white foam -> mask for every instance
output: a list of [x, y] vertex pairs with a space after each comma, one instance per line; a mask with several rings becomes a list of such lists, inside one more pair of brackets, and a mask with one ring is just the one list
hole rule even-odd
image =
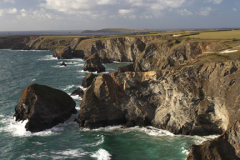
[[[7, 116], [1, 120], [0, 119], [0, 123], [4, 125], [5, 126], [0, 128], [0, 132], [6, 132], [11, 134], [12, 136], [17, 137], [26, 137], [39, 136], [41, 137], [48, 136], [56, 134], [58, 134], [58, 132], [60, 132], [64, 131], [64, 127], [65, 127], [70, 124], [75, 123], [73, 120], [76, 118], [76, 114], [70, 117], [70, 119], [63, 123], [59, 124], [58, 125], [46, 130], [39, 132], [35, 132], [33, 133], [29, 131], [26, 131], [25, 126], [28, 121], [28, 120], [23, 121], [19, 122], [18, 122], [14, 120], [16, 119], [11, 116]], [[76, 126], [77, 128], [77, 125]]]
[[146, 127], [139, 128], [139, 130], [146, 133], [147, 134], [151, 136], [176, 136], [174, 134], [168, 131], [160, 129], [150, 126]]
[[99, 149], [98, 151], [91, 155], [91, 157], [97, 158], [99, 160], [110, 160], [111, 158], [111, 154], [107, 151], [103, 149]]
[[72, 158], [79, 158], [81, 157], [89, 154], [89, 152], [87, 152], [82, 149], [70, 149], [66, 150], [58, 152], [53, 152], [53, 151], [50, 153], [60, 155], [62, 156], [54, 156], [53, 159], [58, 159], [69, 158], [67, 159]]
[[[94, 147], [104, 143], [104, 137], [105, 136], [101, 135], [101, 139], [95, 143], [87, 144], [85, 144], [85, 146], [89, 146]], [[99, 135], [98, 134], [98, 136], [99, 136]]]
[[33, 81], [37, 80], [35, 79], [31, 80]]
[[182, 148], [182, 153], [186, 155], [190, 154], [189, 153], [189, 151], [183, 147]]
[[84, 87], [80, 85], [81, 86], [76, 86], [82, 89], [84, 91], [88, 88], [84, 88]]
[[206, 141], [208, 141], [218, 137], [220, 135], [210, 135], [208, 136], [193, 136], [195, 140], [194, 139], [195, 144], [199, 145], [200, 144]]
[[45, 60], [59, 60], [57, 58], [53, 57], [51, 56], [53, 55], [47, 55], [42, 58], [37, 60], [47, 61]]
[[71, 96], [73, 99], [78, 100], [82, 100], [82, 98], [78, 95], [74, 95], [76, 96]]
[[74, 87], [76, 85], [70, 85], [66, 86], [66, 87], [61, 90], [64, 90], [65, 91], [70, 89]]

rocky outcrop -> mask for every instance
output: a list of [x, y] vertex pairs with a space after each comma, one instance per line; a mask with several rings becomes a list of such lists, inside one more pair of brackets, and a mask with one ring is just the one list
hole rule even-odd
[[212, 63], [201, 65], [178, 67], [162, 70], [146, 72], [118, 72], [101, 75], [97, 77], [89, 88], [85, 91], [81, 105], [81, 110], [79, 114], [78, 119], [80, 126], [92, 128], [109, 125], [118, 124], [124, 124], [127, 126], [142, 125], [151, 125], [158, 128], [165, 129], [176, 134], [201, 135], [220, 134], [238, 119], [240, 111], [239, 101], [240, 89], [240, 80], [239, 76], [240, 61], [232, 61], [222, 63]]
[[234, 125], [230, 127], [227, 131], [217, 138], [210, 141], [204, 142], [203, 144], [199, 145], [191, 145], [190, 148], [190, 152], [187, 158], [187, 160], [211, 160], [209, 159], [218, 160], [239, 160], [240, 158], [240, 120], [237, 120], [234, 124]]
[[190, 42], [184, 39], [175, 38], [171, 38], [171, 34], [166, 36], [154, 36], [132, 37], [111, 38], [107, 39], [90, 39], [82, 41], [76, 48], [75, 52], [79, 52], [85, 59], [89, 58], [92, 54], [97, 54], [103, 59], [108, 59], [113, 61], [130, 62], [135, 62], [133, 66], [135, 71], [150, 71], [158, 69], [163, 69], [168, 68], [172, 66], [177, 66], [183, 64], [199, 55], [203, 54], [205, 52], [217, 52], [227, 47], [225, 45], [219, 42], [195, 41], [197, 42], [192, 41]]
[[36, 132], [51, 128], [52, 127], [69, 119], [72, 114], [76, 113], [75, 105], [76, 105], [75, 101], [67, 94], [65, 92], [42, 85], [36, 84], [31, 84], [24, 89], [21, 94], [21, 98], [15, 108], [15, 112], [14, 116], [18, 122], [19, 121], [28, 120], [28, 121], [25, 127], [27, 131]]
[[83, 97], [84, 92], [83, 91], [79, 86], [77, 89], [72, 92], [70, 96], [74, 96], [78, 95], [79, 97]]
[[92, 83], [94, 79], [97, 75], [92, 74], [94, 73], [89, 73], [89, 74], [85, 76], [82, 82], [82, 86], [85, 88], [89, 87]]
[[53, 57], [57, 57], [59, 59], [69, 59], [73, 58], [73, 56], [71, 50], [69, 46], [60, 46], [56, 48], [53, 52]]
[[65, 62], [63, 61], [60, 66], [67, 66]]
[[95, 40], [91, 39], [80, 42], [78, 46], [76, 47], [76, 51], [78, 51], [84, 53], [84, 58], [86, 59], [90, 57], [92, 55], [97, 53], [101, 57], [104, 59], [105, 57], [110, 60], [116, 61], [127, 62], [134, 62], [139, 54], [144, 51], [147, 42], [152, 40], [156, 38], [156, 37], [152, 36], [154, 37], [125, 37], [121, 38], [101, 39], [97, 39]]
[[105, 72], [105, 67], [101, 64], [101, 60], [103, 60], [97, 55], [99, 54], [95, 54], [93, 55], [86, 60], [85, 59], [84, 68], [83, 70], [86, 71], [94, 72], [97, 71], [98, 73], [103, 72]]

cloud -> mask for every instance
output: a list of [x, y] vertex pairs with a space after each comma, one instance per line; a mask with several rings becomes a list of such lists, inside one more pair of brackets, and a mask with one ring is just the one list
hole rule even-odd
[[155, 17], [156, 18], [162, 15], [163, 10], [168, 10], [172, 8], [178, 8], [183, 6], [187, 2], [192, 0], [88, 0], [90, 1], [82, 0], [41, 0], [45, 2], [40, 3], [40, 7], [51, 10], [64, 13], [65, 14], [70, 15], [74, 14], [78, 16], [85, 16], [93, 18], [101, 17], [104, 15], [106, 19], [112, 17], [137, 18], [145, 18], [147, 19]]
[[35, 20], [37, 21], [41, 21], [49, 19], [60, 20], [63, 18], [61, 17], [48, 12], [42, 8], [41, 9], [37, 10], [39, 9], [35, 10], [28, 10], [22, 9], [18, 12], [21, 13], [17, 15], [17, 17], [19, 20], [26, 19], [30, 19], [30, 18]]
[[18, 12], [16, 8], [11, 8], [7, 9], [0, 9], [0, 16], [2, 16], [6, 14], [16, 14]]
[[208, 3], [218, 4], [222, 3], [223, 0], [206, 0], [203, 2]]
[[184, 10], [177, 10], [177, 13], [183, 16], [186, 15], [192, 15], [192, 12], [191, 12], [186, 9], [182, 9]]
[[238, 10], [236, 8], [232, 8], [234, 9], [232, 10], [236, 12]]
[[204, 16], [208, 16], [209, 15], [211, 11], [212, 11], [214, 10], [210, 7], [202, 7], [199, 12], [195, 12], [199, 15]]
[[4, 3], [15, 3], [15, 0], [3, 0]]

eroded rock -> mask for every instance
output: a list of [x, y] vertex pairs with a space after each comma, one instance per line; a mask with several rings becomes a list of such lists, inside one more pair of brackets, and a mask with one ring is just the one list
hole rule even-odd
[[98, 73], [103, 72], [105, 72], [105, 68], [101, 63], [101, 58], [97, 55], [99, 54], [95, 54], [93, 55], [86, 60], [85, 59], [84, 68], [83, 70], [86, 71], [94, 72], [97, 71]]
[[85, 76], [82, 82], [82, 86], [85, 88], [89, 87], [92, 83], [94, 79], [97, 75], [92, 74], [94, 73], [89, 73], [89, 74]]
[[[93, 128], [107, 125], [108, 124], [123, 124], [127, 126], [141, 125], [139, 126], [149, 125], [170, 131], [176, 134], [199, 135], [221, 134], [225, 130], [238, 119], [240, 112], [240, 105], [238, 102], [238, 95], [240, 95], [240, 79], [239, 75], [240, 61], [231, 61], [222, 63], [212, 63], [201, 65], [178, 67], [163, 70], [146, 72], [118, 72], [106, 74], [97, 77], [89, 88], [85, 91], [81, 105], [81, 110], [78, 117], [81, 126]], [[109, 119], [107, 115], [112, 115]]]
[[69, 59], [73, 58], [73, 56], [71, 50], [69, 46], [60, 46], [56, 48], [53, 52], [53, 57], [57, 57], [59, 59]]
[[14, 117], [16, 117], [16, 121], [29, 120], [25, 127], [27, 131], [36, 132], [51, 128], [52, 127], [69, 119], [71, 115], [77, 112], [75, 108], [76, 103], [68, 94], [64, 92], [47, 86], [36, 84], [31, 84], [24, 89], [21, 94], [21, 98], [15, 108], [15, 112]]
[[240, 158], [240, 120], [237, 120], [227, 131], [217, 138], [213, 139], [213, 140], [205, 142], [200, 145], [191, 145], [190, 148], [190, 152], [188, 155], [187, 160], [211, 160], [209, 159], [218, 160], [239, 160]]
[[84, 92], [79, 86], [77, 89], [72, 92], [70, 96], [72, 96], [79, 95], [77, 96], [82, 97], [84, 93]]

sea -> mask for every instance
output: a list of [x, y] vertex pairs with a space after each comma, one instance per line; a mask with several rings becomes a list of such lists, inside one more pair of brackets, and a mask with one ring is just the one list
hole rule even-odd
[[[83, 71], [84, 61], [81, 59], [76, 59], [64, 60], [67, 65], [65, 68], [60, 66], [62, 61], [52, 57], [52, 51], [35, 51], [7, 50], [0, 50], [0, 142], [0, 160], [33, 160], [37, 159], [46, 160], [60, 160], [64, 159], [71, 160], [159, 160], [183, 160], [187, 158], [190, 144], [199, 144], [207, 140], [214, 138], [216, 136], [199, 137], [201, 136], [191, 136], [175, 135], [167, 131], [155, 128], [150, 126], [146, 127], [138, 127], [124, 128], [121, 126], [111, 126], [95, 129], [80, 128], [74, 120], [77, 116], [77, 114], [71, 116], [69, 120], [50, 129], [44, 131], [33, 133], [26, 131], [24, 127], [27, 121], [17, 122], [14, 119], [15, 108], [20, 98], [21, 93], [24, 88], [32, 83], [36, 83], [49, 86], [63, 91], [70, 94], [79, 87], [86, 89], [81, 86], [83, 78], [90, 72]], [[128, 63], [112, 63], [110, 64], [105, 64], [106, 72], [115, 72], [119, 66], [125, 65]], [[80, 104], [81, 98], [75, 95], [73, 98], [76, 102], [76, 108], [79, 112], [81, 108]]]

